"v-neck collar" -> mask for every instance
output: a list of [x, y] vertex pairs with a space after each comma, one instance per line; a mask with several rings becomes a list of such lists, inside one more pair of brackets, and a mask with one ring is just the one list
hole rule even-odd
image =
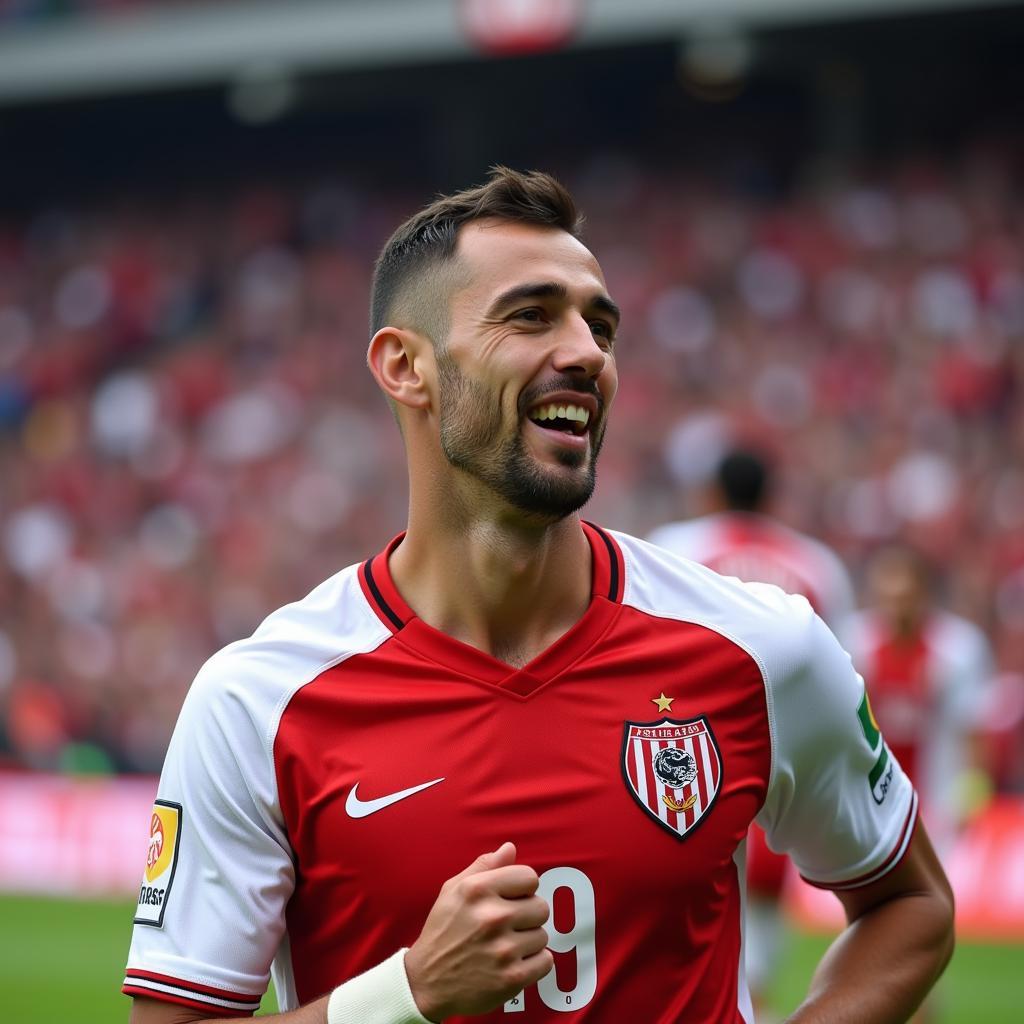
[[359, 581], [366, 599], [379, 618], [403, 644], [451, 670], [497, 686], [509, 693], [525, 698], [567, 668], [589, 650], [610, 625], [620, 609], [624, 587], [624, 563], [620, 548], [607, 532], [587, 522], [581, 522], [582, 527], [592, 552], [592, 580], [591, 599], [583, 616], [562, 636], [521, 669], [517, 669], [432, 627], [418, 618], [401, 596], [391, 576], [388, 563], [389, 557], [405, 536], [404, 532], [395, 537], [384, 550], [359, 566]]

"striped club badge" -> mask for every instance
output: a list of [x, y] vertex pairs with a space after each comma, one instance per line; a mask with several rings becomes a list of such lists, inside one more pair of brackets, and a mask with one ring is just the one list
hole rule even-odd
[[661, 825], [681, 839], [703, 819], [713, 804], [720, 790], [722, 775], [721, 757], [711, 729], [704, 717], [682, 721], [667, 718], [651, 723], [625, 722], [623, 748], [623, 772], [627, 787], [638, 804]]

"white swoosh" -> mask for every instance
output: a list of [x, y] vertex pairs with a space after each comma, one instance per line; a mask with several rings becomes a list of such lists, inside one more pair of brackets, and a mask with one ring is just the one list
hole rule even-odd
[[358, 782], [350, 789], [346, 802], [345, 809], [347, 814], [353, 818], [363, 818], [419, 792], [444, 781], [443, 777], [396, 792], [366, 802], [357, 797]]

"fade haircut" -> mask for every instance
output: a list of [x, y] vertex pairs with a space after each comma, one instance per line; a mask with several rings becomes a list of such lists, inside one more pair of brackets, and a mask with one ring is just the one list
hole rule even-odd
[[469, 222], [488, 218], [558, 228], [579, 239], [582, 219], [569, 192], [553, 176], [537, 171], [519, 172], [503, 166], [494, 166], [484, 184], [446, 196], [442, 196], [403, 223], [389, 239], [376, 262], [371, 295], [371, 336], [388, 324], [417, 330], [427, 335], [438, 348], [443, 350], [449, 327], [449, 298], [461, 279], [455, 257], [459, 230]]

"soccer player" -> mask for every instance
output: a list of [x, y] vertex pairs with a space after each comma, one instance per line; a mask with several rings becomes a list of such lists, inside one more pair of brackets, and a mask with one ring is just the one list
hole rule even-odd
[[[648, 537], [651, 542], [722, 573], [749, 582], [771, 583], [789, 593], [802, 595], [834, 630], [855, 611], [854, 587], [840, 558], [823, 543], [784, 525], [770, 514], [774, 481], [770, 461], [757, 452], [736, 447], [720, 461], [707, 494], [712, 511], [706, 515], [657, 527]], [[745, 948], [747, 979], [756, 1008], [774, 976], [785, 948], [785, 927], [780, 905], [786, 874], [786, 858], [771, 851], [760, 828], [753, 825], [747, 843], [747, 890]]]
[[950, 847], [963, 815], [967, 773], [979, 766], [975, 748], [995, 676], [989, 641], [976, 625], [935, 605], [933, 570], [921, 553], [899, 544], [878, 551], [867, 568], [869, 607], [851, 618], [842, 632], [845, 645], [865, 679], [875, 717], [898, 760], [920, 794], [922, 813], [939, 850]]
[[162, 772], [124, 987], [134, 997], [133, 1024], [172, 1024], [251, 1014], [273, 973], [285, 1024], [420, 1024], [424, 1021], [718, 1023], [752, 1020], [742, 956], [742, 845], [754, 815], [808, 878], [838, 893], [851, 923], [822, 963], [796, 1021], [904, 1021], [939, 974], [952, 952], [952, 897], [918, 817], [913, 787], [891, 758], [884, 786], [868, 781], [885, 745], [863, 722], [863, 685], [836, 641], [802, 598], [731, 581], [635, 539], [582, 522], [617, 385], [615, 339], [619, 316], [595, 258], [578, 238], [578, 215], [570, 195], [549, 176], [498, 169], [485, 185], [436, 201], [398, 229], [378, 260], [373, 291], [369, 369], [394, 410], [406, 445], [410, 488], [409, 529], [363, 563], [343, 570], [204, 665], [185, 702]]
[[744, 581], [774, 584], [789, 593], [802, 595], [834, 631], [855, 609], [855, 592], [848, 573], [840, 558], [821, 541], [788, 527], [771, 515], [774, 475], [769, 460], [758, 452], [736, 447], [720, 461], [708, 496], [713, 511], [697, 518], [666, 524], [653, 530], [647, 539], [686, 558], [696, 560], [724, 575], [735, 576]]

